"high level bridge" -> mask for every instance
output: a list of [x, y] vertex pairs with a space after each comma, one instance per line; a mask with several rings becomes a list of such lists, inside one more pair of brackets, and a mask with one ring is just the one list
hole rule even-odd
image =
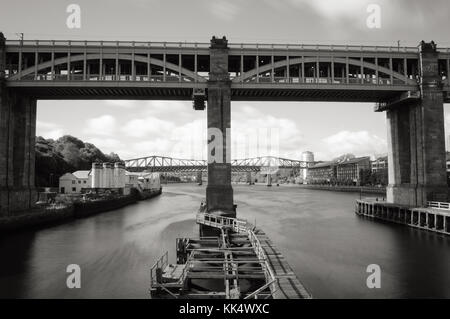
[[376, 102], [376, 111], [387, 111], [389, 174], [388, 200], [394, 203], [415, 206], [425, 205], [428, 200], [442, 200], [447, 197], [443, 103], [450, 101], [450, 51], [435, 44], [422, 42], [416, 47], [354, 46], [342, 45], [301, 45], [229, 44], [225, 38], [214, 38], [208, 43], [133, 42], [85, 41], [8, 41], [0, 33], [0, 215], [31, 208], [36, 200], [34, 181], [34, 153], [37, 99], [194, 99], [194, 109], [204, 109], [207, 100], [207, 118], [208, 128], [220, 129], [223, 134], [223, 162], [208, 163], [207, 211], [233, 211], [233, 192], [231, 186], [231, 164], [225, 161], [230, 150], [227, 144], [231, 117], [231, 101], [323, 101]]
[[[171, 99], [188, 100], [192, 98], [193, 89], [207, 90], [211, 67], [210, 43], [162, 42], [11, 40], [5, 40], [4, 76], [7, 80], [6, 86], [41, 99], [115, 99]], [[219, 67], [229, 75], [232, 100], [268, 101], [266, 100], [383, 102], [389, 99], [395, 99], [399, 93], [410, 91], [418, 94], [420, 75], [419, 47], [360, 46], [350, 45], [262, 44], [227, 44], [227, 64]], [[442, 48], [437, 55], [439, 75], [443, 81], [446, 101], [450, 101], [449, 62], [450, 48]]]

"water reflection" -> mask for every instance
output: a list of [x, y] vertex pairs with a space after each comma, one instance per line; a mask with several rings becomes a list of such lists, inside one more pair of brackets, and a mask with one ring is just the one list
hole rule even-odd
[[[235, 201], [238, 206], [238, 215], [262, 227], [272, 240], [284, 253], [297, 275], [317, 298], [375, 298], [450, 297], [450, 238], [440, 235], [397, 225], [377, 222], [356, 216], [354, 212], [354, 201], [360, 194], [341, 193], [307, 190], [294, 187], [235, 186]], [[194, 219], [194, 213], [205, 193], [205, 189], [196, 185], [167, 185], [160, 197], [139, 203], [111, 212], [38, 231], [25, 232], [0, 239], [0, 251], [2, 258], [0, 265], [0, 298], [147, 298], [149, 285], [149, 267], [164, 251], [168, 250], [172, 263], [175, 258], [175, 237], [198, 236], [198, 229]], [[80, 264], [82, 271], [82, 289], [66, 289], [66, 266], [73, 263]], [[368, 289], [365, 284], [367, 276], [366, 266], [373, 263], [379, 264], [382, 270], [382, 289]]]

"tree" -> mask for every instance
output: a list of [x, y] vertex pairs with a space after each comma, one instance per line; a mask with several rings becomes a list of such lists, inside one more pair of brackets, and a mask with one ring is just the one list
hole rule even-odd
[[68, 172], [72, 172], [78, 170], [88, 170], [92, 167], [92, 162], [119, 162], [121, 161], [118, 155], [114, 153], [106, 155], [94, 145], [90, 143], [85, 143], [77, 138], [69, 135], [65, 135], [57, 140], [48, 139], [38, 136], [36, 139], [35, 151], [36, 149], [36, 186], [41, 187], [46, 186], [50, 186], [54, 187], [58, 185], [59, 177]]

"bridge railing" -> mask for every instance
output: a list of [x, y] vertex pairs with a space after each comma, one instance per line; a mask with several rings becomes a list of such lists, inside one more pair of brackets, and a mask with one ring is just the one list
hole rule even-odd
[[448, 210], [450, 210], [450, 203], [446, 202], [440, 202], [432, 201], [428, 201], [427, 203], [427, 207], [432, 208]]
[[375, 85], [413, 85], [417, 84], [417, 80], [408, 78], [403, 80], [395, 78], [392, 79], [379, 77], [377, 78], [359, 78], [349, 77], [348, 79], [345, 77], [336, 77], [333, 79], [330, 77], [282, 77], [260, 76], [254, 76], [254, 77], [244, 80], [244, 83], [279, 83], [284, 84], [288, 83], [297, 84], [342, 84], [355, 84], [366, 85], [370, 84]]
[[234, 232], [241, 233], [246, 233], [258, 259], [260, 260], [266, 279], [266, 284], [246, 297], [246, 299], [253, 298], [257, 298], [266, 288], [270, 288], [271, 292], [267, 297], [270, 297], [278, 288], [278, 280], [266, 254], [258, 238], [251, 227], [250, 228], [246, 220], [205, 213], [198, 213], [196, 217], [197, 223], [222, 229], [225, 228], [231, 228]]
[[316, 44], [271, 44], [239, 43], [232, 43], [228, 45], [232, 49], [270, 49], [281, 50], [279, 49], [288, 50], [306, 50], [317, 51], [321, 50], [330, 51], [362, 51], [385, 52], [411, 52], [416, 53], [419, 51], [418, 47], [398, 46], [380, 46], [358, 45], [338, 45]]
[[6, 45], [9, 46], [66, 46], [81, 47], [85, 46], [94, 47], [126, 47], [147, 48], [151, 47], [166, 48], [209, 48], [210, 43], [202, 42], [177, 42], [169, 41], [165, 42], [133, 41], [100, 41], [88, 40], [84, 41], [76, 40], [6, 40]]
[[[113, 41], [107, 40], [103, 41], [93, 40], [14, 40], [6, 39], [6, 46], [52, 46], [91, 47], [119, 47], [152, 48], [192, 48], [207, 49], [211, 46], [209, 42], [151, 41]], [[419, 53], [419, 46], [412, 46], [360, 45], [344, 45], [322, 44], [312, 44], [292, 43], [288, 44], [278, 43], [229, 43], [228, 46], [231, 49], [237, 49], [244, 50], [248, 49], [271, 50], [289, 50], [328, 51], [337, 51], [382, 52], [393, 53], [397, 52], [402, 53]], [[450, 53], [450, 48], [439, 47], [438, 50], [441, 52]]]
[[150, 281], [151, 287], [156, 287], [160, 284], [157, 273], [158, 269], [160, 269], [162, 275], [162, 272], [168, 264], [168, 251], [166, 251], [154, 264], [150, 269]]
[[191, 83], [196, 81], [192, 78], [187, 76], [168, 76], [164, 77], [159, 75], [154, 75], [150, 76], [144, 75], [113, 75], [85, 74], [87, 75], [79, 74], [27, 74], [17, 79], [17, 81], [69, 81], [67, 80], [74, 81], [125, 81], [148, 82], [184, 82]]

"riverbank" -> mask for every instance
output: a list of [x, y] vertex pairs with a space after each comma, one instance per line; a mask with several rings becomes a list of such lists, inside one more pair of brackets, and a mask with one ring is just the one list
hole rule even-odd
[[114, 198], [107, 198], [88, 201], [81, 201], [70, 204], [58, 204], [41, 207], [37, 207], [30, 211], [20, 213], [13, 216], [0, 217], [0, 235], [6, 233], [29, 229], [38, 229], [68, 222], [78, 218], [83, 218], [121, 208], [135, 203], [140, 200], [146, 200], [162, 194], [162, 189], [155, 191], [148, 191], [140, 193], [134, 193], [127, 195]]
[[359, 186], [343, 186], [321, 185], [316, 185], [301, 184], [297, 185], [301, 188], [303, 188], [317, 190], [323, 190], [339, 192], [355, 192], [360, 193], [358, 192], [369, 194], [376, 194], [385, 196], [386, 195], [386, 191], [385, 187], [381, 187]]
[[383, 202], [374, 201], [369, 199], [364, 200], [357, 200], [356, 203], [355, 212], [357, 215], [389, 222], [395, 223], [426, 230], [443, 234], [450, 235], [450, 211], [426, 207], [419, 207], [415, 208]]

